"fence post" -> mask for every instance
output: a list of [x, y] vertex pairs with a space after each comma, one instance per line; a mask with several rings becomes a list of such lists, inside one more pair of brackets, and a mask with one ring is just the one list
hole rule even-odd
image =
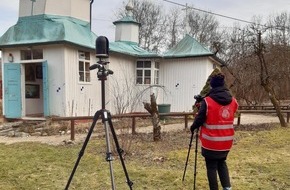
[[75, 139], [75, 124], [74, 119], [71, 119], [71, 140], [74, 141]]
[[241, 113], [238, 113], [237, 125], [239, 126], [241, 121]]
[[137, 118], [133, 116], [132, 119], [132, 134], [135, 135], [136, 133], [136, 119], [134, 118]]
[[185, 114], [184, 116], [185, 118], [185, 129], [189, 128], [188, 127], [188, 115]]

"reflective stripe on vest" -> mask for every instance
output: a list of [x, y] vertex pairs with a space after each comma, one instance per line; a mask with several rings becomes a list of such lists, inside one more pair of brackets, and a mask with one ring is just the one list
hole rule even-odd
[[205, 97], [205, 101], [207, 105], [207, 117], [205, 123], [201, 128], [201, 133], [200, 138], [202, 146], [206, 149], [217, 151], [224, 151], [229, 150], [232, 146], [233, 141], [234, 137], [234, 128], [233, 124], [234, 120], [234, 113], [236, 112], [238, 105], [234, 97], [232, 101], [228, 106], [223, 106], [219, 104], [209, 97]]
[[202, 134], [202, 137], [205, 139], [212, 141], [229, 141], [234, 139], [234, 136], [229, 136], [219, 137], [215, 137], [209, 136], [205, 134]]
[[233, 129], [233, 127], [234, 129], [233, 124], [227, 125], [212, 125], [204, 124], [205, 127], [209, 129]]

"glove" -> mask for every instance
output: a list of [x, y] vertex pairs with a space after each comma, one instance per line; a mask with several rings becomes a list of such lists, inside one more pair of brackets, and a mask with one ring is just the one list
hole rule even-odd
[[194, 125], [192, 124], [190, 128], [191, 133], [194, 133], [195, 129]]

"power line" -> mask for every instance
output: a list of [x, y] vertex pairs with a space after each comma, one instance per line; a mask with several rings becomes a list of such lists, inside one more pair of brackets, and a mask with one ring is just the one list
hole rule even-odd
[[106, 19], [96, 18], [92, 18], [92, 20], [102, 21], [109, 22], [113, 22], [113, 20]]
[[163, 1], [173, 4], [187, 8], [188, 8], [199, 11], [205, 13], [210, 14], [221, 17], [237, 21], [246, 23], [250, 24], [254, 24], [264, 26], [264, 25], [259, 24], [252, 22], [241, 19], [236, 18], [220, 14], [211, 12], [209, 11], [204, 10], [200, 9], [185, 5], [178, 3], [168, 0], [163, 0]]

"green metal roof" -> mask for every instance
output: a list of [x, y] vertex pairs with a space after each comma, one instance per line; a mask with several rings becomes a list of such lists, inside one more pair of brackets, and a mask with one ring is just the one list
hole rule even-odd
[[110, 45], [110, 51], [116, 52], [133, 56], [145, 58], [154, 57], [160, 57], [158, 54], [150, 52], [139, 47], [137, 43], [133, 42], [121, 41], [117, 41], [119, 42], [111, 42]]
[[[70, 17], [59, 16], [51, 15], [35, 15], [37, 16], [20, 17], [17, 23], [13, 26], [9, 28], [6, 32], [0, 39], [0, 48], [7, 47], [11, 47], [27, 45], [40, 44], [70, 43], [91, 49], [95, 49], [95, 41], [97, 37], [93, 32], [91, 32], [89, 23], [81, 20]], [[111, 51], [138, 57], [157, 57], [158, 55], [154, 53], [149, 52], [139, 47], [137, 43], [120, 41], [118, 42], [110, 42], [109, 49]], [[127, 17], [123, 18], [126, 20]]]
[[140, 26], [141, 24], [134, 19], [134, 18], [130, 16], [126, 16], [114, 22], [113, 23], [113, 24], [122, 23], [133, 23]]
[[[91, 30], [89, 23], [81, 20], [70, 17], [50, 15], [43, 14], [45, 15], [39, 15], [24, 17], [20, 17], [15, 25], [9, 28], [6, 32], [0, 39], [0, 48], [21, 46], [25, 45], [65, 43], [70, 43], [95, 50], [95, 41], [97, 37]], [[142, 49], [137, 43], [133, 42], [124, 41], [110, 42], [109, 49], [110, 51], [141, 58], [151, 58], [155, 57], [174, 58], [204, 56], [212, 56], [213, 54], [194, 39], [187, 34], [175, 47], [161, 55]], [[138, 23], [132, 19], [132, 17], [125, 17], [117, 22], [133, 22]]]
[[206, 56], [210, 56], [214, 54], [204, 47], [192, 37], [188, 35], [186, 35], [178, 44], [171, 49], [164, 53], [163, 57], [166, 58], [178, 58], [191, 57]]
[[9, 47], [22, 45], [26, 45], [54, 43], [61, 43], [66, 42], [71, 43], [85, 47], [95, 49], [95, 40], [97, 36], [90, 30], [90, 24], [84, 21], [70, 17], [59, 16], [51, 15], [47, 15], [39, 15], [23, 17], [20, 17], [15, 25], [9, 28], [6, 32], [0, 39], [0, 47]]

